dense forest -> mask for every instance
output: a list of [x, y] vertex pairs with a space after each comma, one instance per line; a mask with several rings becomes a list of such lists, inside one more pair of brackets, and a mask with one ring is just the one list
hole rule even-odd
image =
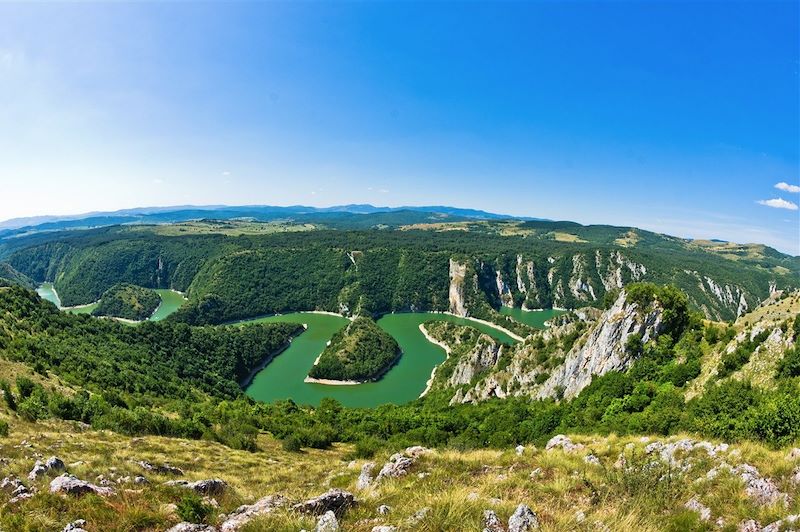
[[219, 323], [265, 314], [298, 310], [320, 310], [369, 315], [408, 310], [447, 310], [451, 258], [465, 264], [474, 280], [465, 296], [471, 299], [468, 311], [474, 316], [496, 320], [490, 311], [505, 303], [531, 308], [601, 306], [605, 293], [637, 280], [676, 285], [687, 293], [692, 305], [712, 319], [729, 319], [754, 306], [774, 289], [799, 286], [800, 261], [765, 248], [685, 241], [634, 229], [549, 222], [470, 222], [459, 230], [422, 230], [416, 226], [379, 230], [321, 230], [252, 235], [194, 234], [166, 236], [149, 227], [117, 227], [39, 235], [3, 242], [1, 250], [12, 267], [38, 282], [53, 281], [65, 306], [95, 302], [104, 292], [117, 283], [126, 282], [149, 288], [173, 288], [188, 293], [189, 303], [173, 319], [193, 324]]
[[92, 314], [96, 316], [106, 316], [126, 319], [136, 321], [141, 321], [149, 318], [158, 307], [161, 301], [159, 295], [153, 290], [126, 283], [116, 284], [104, 293]]
[[377, 379], [391, 367], [400, 355], [400, 349], [394, 338], [382, 329], [371, 318], [358, 317], [341, 330], [334, 334], [328, 346], [324, 349], [317, 362], [311, 369], [309, 376], [313, 378], [343, 381], [365, 381]]
[[[303, 446], [324, 447], [335, 441], [355, 441], [365, 453], [384, 444], [397, 448], [407, 444], [467, 448], [540, 442], [557, 432], [669, 434], [686, 431], [729, 440], [754, 439], [780, 445], [800, 437], [800, 375], [797, 352], [788, 355], [776, 374], [777, 388], [767, 391], [738, 380], [712, 381], [701, 395], [686, 401], [682, 388], [699, 370], [698, 359], [708, 346], [725, 340], [717, 325], [705, 324], [698, 313], [686, 310], [686, 296], [667, 298], [668, 329], [655, 340], [628, 346], [638, 352], [636, 363], [626, 372], [611, 372], [597, 378], [573, 400], [562, 401], [515, 398], [449, 406], [449, 395], [439, 390], [407, 405], [386, 405], [371, 409], [349, 409], [327, 399], [316, 409], [285, 401], [273, 404], [256, 403], [244, 395], [235, 382], [299, 331], [298, 325], [195, 327], [174, 323], [145, 323], [137, 327], [63, 313], [23, 288], [0, 289], [0, 350], [8, 358], [25, 362], [39, 372], [55, 374], [68, 383], [91, 390], [93, 394], [66, 394], [21, 383], [13, 391], [10, 383], [1, 383], [19, 413], [33, 420], [51, 416], [78, 420], [129, 434], [170, 434], [196, 438], [209, 437], [238, 448], [255, 449], [255, 435], [260, 429]], [[785, 325], [797, 341], [800, 336], [800, 317]], [[645, 301], [654, 296], [646, 289], [632, 292]]]

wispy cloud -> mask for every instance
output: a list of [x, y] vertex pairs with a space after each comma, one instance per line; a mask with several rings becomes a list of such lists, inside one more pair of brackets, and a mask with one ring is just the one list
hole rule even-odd
[[775, 198], [767, 200], [758, 200], [757, 203], [761, 205], [767, 206], [773, 208], [792, 210], [798, 210], [798, 205], [790, 201], [785, 200], [781, 198]]
[[164, 181], [162, 179], [158, 178], [154, 178], [153, 181], [154, 184], [159, 184], [159, 185], [164, 183]]
[[800, 186], [794, 185], [789, 184], [785, 182], [780, 182], [773, 186], [777, 189], [792, 193], [800, 193]]

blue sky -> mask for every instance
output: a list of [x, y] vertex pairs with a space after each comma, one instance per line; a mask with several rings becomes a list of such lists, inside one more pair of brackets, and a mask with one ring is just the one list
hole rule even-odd
[[636, 226], [682, 236], [764, 243], [800, 255], [800, 172], [798, 3], [672, 2], [464, 3], [340, 3], [0, 4], [0, 218], [142, 206], [181, 204], [446, 204], [522, 215]]

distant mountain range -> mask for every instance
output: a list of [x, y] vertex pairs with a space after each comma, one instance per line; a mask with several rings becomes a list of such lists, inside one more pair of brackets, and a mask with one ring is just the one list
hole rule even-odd
[[467, 209], [445, 206], [417, 206], [381, 207], [368, 204], [350, 204], [330, 207], [253, 205], [249, 206], [224, 206], [226, 205], [149, 207], [103, 212], [93, 212], [75, 215], [15, 218], [0, 222], [0, 238], [33, 232], [83, 228], [135, 223], [171, 223], [210, 218], [224, 220], [244, 218], [262, 221], [268, 221], [280, 218], [334, 213], [365, 214], [413, 212], [445, 215], [451, 222], [455, 219], [471, 219], [492, 220], [515, 219], [528, 221], [545, 220], [541, 218], [523, 217], [500, 214], [474, 209]]

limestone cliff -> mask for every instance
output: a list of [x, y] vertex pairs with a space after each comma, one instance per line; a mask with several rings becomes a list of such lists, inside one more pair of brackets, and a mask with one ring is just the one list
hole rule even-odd
[[[625, 370], [634, 362], [635, 355], [626, 351], [626, 344], [631, 334], [639, 334], [644, 342], [656, 337], [662, 328], [662, 309], [656, 301], [644, 309], [627, 300], [624, 290], [611, 307], [598, 317], [598, 312], [583, 311], [570, 314], [549, 329], [538, 333], [524, 342], [508, 348], [510, 361], [500, 367], [500, 344], [487, 337], [475, 342], [468, 350], [462, 349], [460, 357], [455, 361], [459, 376], [448, 379], [446, 386], [457, 388], [452, 403], [481, 401], [493, 397], [506, 397], [512, 395], [527, 395], [539, 398], [571, 398], [591, 383], [593, 377], [610, 371]], [[463, 387], [482, 371], [482, 378], [468, 389]], [[564, 346], [565, 338], [578, 338], [570, 345]]]
[[449, 290], [449, 311], [459, 316], [467, 316], [467, 311], [465, 303], [464, 285], [467, 268], [466, 264], [460, 263], [451, 258], [449, 262], [449, 277], [450, 281]]
[[564, 362], [542, 385], [536, 392], [535, 396], [541, 398], [562, 395], [566, 398], [573, 397], [589, 384], [595, 375], [602, 375], [610, 371], [627, 369], [634, 360], [634, 356], [625, 350], [627, 339], [633, 334], [639, 334], [644, 343], [658, 334], [662, 325], [662, 309], [656, 301], [649, 309], [641, 309], [637, 304], [626, 301], [626, 295], [623, 291], [613, 305], [601, 316], [596, 325], [587, 335], [584, 343], [577, 345], [568, 353]]

